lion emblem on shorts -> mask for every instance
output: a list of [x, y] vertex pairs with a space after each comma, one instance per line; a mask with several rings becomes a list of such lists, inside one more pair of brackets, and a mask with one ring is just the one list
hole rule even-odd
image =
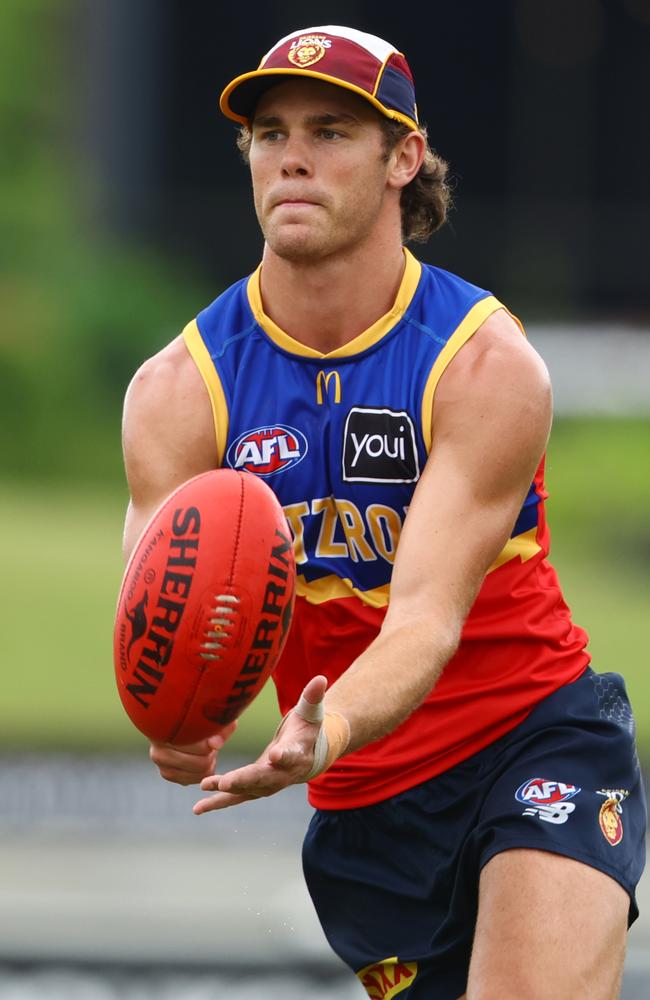
[[622, 803], [629, 795], [628, 790], [618, 789], [604, 789], [598, 791], [597, 794], [604, 796], [605, 800], [599, 811], [599, 825], [604, 836], [610, 845], [615, 846], [623, 840], [624, 830], [622, 820]]

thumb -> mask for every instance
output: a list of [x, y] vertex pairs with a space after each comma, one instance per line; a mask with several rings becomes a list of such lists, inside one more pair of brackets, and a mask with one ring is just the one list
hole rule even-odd
[[317, 675], [308, 682], [303, 691], [293, 711], [306, 721], [316, 724], [322, 723], [324, 716], [324, 709], [322, 703], [327, 690], [328, 682], [327, 678], [322, 675]]

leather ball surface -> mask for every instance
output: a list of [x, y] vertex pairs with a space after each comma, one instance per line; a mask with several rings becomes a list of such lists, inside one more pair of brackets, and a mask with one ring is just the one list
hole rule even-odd
[[128, 562], [119, 595], [114, 630], [114, 660], [117, 685], [124, 709], [136, 727], [150, 739], [182, 746], [212, 735], [241, 714], [263, 687], [280, 655], [291, 624], [295, 586], [295, 567], [291, 535], [281, 506], [270, 488], [253, 474], [222, 469], [195, 476], [173, 492], [156, 511], [141, 535]]

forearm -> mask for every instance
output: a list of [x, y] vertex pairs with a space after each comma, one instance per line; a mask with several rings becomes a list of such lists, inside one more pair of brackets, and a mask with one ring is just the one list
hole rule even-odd
[[328, 691], [324, 703], [325, 711], [340, 714], [350, 725], [350, 739], [346, 752], [357, 749], [386, 735], [395, 729], [420, 705], [434, 686], [457, 647], [460, 636], [460, 626], [452, 628], [427, 622], [416, 621], [382, 630], [377, 637]]

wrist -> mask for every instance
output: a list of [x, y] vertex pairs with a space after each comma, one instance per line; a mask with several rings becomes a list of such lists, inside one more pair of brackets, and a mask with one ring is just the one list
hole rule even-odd
[[314, 760], [311, 770], [304, 780], [309, 781], [323, 773], [330, 768], [335, 761], [345, 753], [350, 742], [351, 734], [349, 722], [344, 716], [337, 712], [325, 712], [323, 720], [314, 749]]

